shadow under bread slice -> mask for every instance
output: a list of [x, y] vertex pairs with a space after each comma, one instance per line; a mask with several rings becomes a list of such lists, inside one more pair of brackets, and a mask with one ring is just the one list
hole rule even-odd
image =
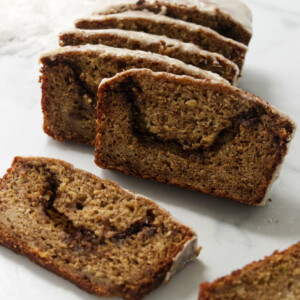
[[165, 56], [148, 52], [115, 48], [102, 45], [82, 45], [84, 46], [68, 47], [62, 48], [42, 54], [40, 60], [43, 65], [40, 80], [42, 83], [42, 106], [44, 117], [44, 130], [47, 134], [60, 141], [66, 140], [93, 145], [96, 133], [96, 115], [97, 93], [98, 86], [103, 78], [109, 78], [122, 71], [134, 68], [147, 68], [157, 71], [163, 71], [178, 74], [183, 74], [193, 76], [199, 78], [207, 78], [230, 85], [226, 80], [214, 73], [206, 71]]
[[117, 296], [132, 300], [141, 299], [164, 281], [168, 281], [173, 274], [198, 255], [197, 238], [193, 230], [177, 221], [166, 211], [150, 200], [125, 190], [113, 182], [101, 179], [90, 173], [75, 168], [70, 164], [60, 160], [35, 157], [24, 158], [16, 157], [0, 184], [0, 243], [15, 252], [24, 255], [41, 266], [72, 282], [81, 288], [99, 296]]
[[142, 11], [146, 10], [154, 13], [168, 16], [177, 19], [194, 23], [208, 27], [227, 37], [238, 41], [248, 45], [252, 35], [252, 14], [249, 8], [242, 2], [238, 0], [155, 0], [143, 0], [139, 1], [135, 0], [122, 0], [120, 1], [114, 1], [104, 8], [95, 10], [94, 14], [105, 15], [119, 13], [127, 11]]
[[60, 45], [63, 46], [72, 45], [72, 46], [88, 44], [102, 44], [113, 47], [124, 48], [135, 50], [140, 50], [147, 51], [164, 55], [183, 61], [185, 63], [193, 65], [202, 69], [210, 71], [218, 74], [230, 82], [231, 84], [236, 85], [237, 77], [239, 74], [239, 69], [235, 64], [221, 55], [200, 49], [199, 47], [191, 43], [184, 43], [178, 40], [172, 39], [165, 37], [141, 32], [116, 29], [92, 30], [82, 30], [76, 29], [60, 33]]
[[229, 275], [218, 279], [211, 283], [205, 282], [200, 285], [200, 291], [198, 300], [227, 300], [231, 299], [242, 300], [246, 299], [251, 300], [277, 300], [288, 299], [295, 300], [300, 299], [300, 241], [282, 252], [276, 251], [271, 255], [259, 261], [251, 263], [239, 270], [234, 271]]
[[157, 15], [149, 12], [139, 11], [130, 11], [123, 13], [99, 16], [95, 16], [87, 18], [80, 19], [75, 22], [75, 27], [82, 29], [108, 29], [113, 28], [145, 32], [158, 35], [164, 35], [170, 38], [177, 39], [188, 43], [192, 43], [207, 51], [219, 53], [236, 64], [241, 71], [242, 69], [248, 47], [243, 44], [227, 38], [221, 35], [207, 27], [175, 19], [161, 15]]
[[124, 173], [142, 177], [199, 191], [209, 194], [229, 198], [249, 205], [264, 205], [268, 188], [276, 177], [295, 129], [295, 124], [286, 116], [256, 96], [246, 93], [236, 88], [207, 80], [199, 80], [186, 76], [178, 76], [166, 73], [157, 73], [144, 69], [122, 72], [112, 78], [102, 82], [99, 87], [98, 118], [99, 125], [96, 140], [95, 161], [99, 167], [118, 170]]

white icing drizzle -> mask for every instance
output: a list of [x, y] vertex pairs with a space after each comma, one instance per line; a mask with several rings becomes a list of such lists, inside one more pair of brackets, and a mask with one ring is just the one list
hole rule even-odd
[[[134, 193], [128, 190], [123, 188], [125, 191], [136, 198], [140, 197], [145, 199], [153, 203], [163, 211], [167, 214], [169, 215], [173, 222], [174, 222], [182, 226], [188, 227], [193, 233], [194, 236], [184, 244], [182, 250], [178, 252], [176, 256], [173, 259], [173, 263], [171, 267], [167, 273], [163, 282], [166, 284], [175, 273], [183, 268], [186, 264], [195, 259], [196, 259], [199, 253], [198, 241], [198, 237], [193, 229], [181, 223], [178, 219], [173, 216], [166, 210], [162, 208], [158, 205], [146, 197], [140, 194]], [[101, 83], [100, 85], [110, 80], [104, 79]]]
[[126, 12], [114, 14], [106, 15], [95, 15], [90, 17], [78, 19], [75, 22], [75, 27], [77, 27], [76, 24], [82, 21], [92, 22], [93, 21], [102, 21], [112, 19], [122, 20], [127, 19], [139, 19], [148, 20], [155, 23], [163, 23], [170, 24], [173, 26], [182, 26], [191, 31], [197, 32], [202, 31], [209, 35], [214, 36], [214, 38], [221, 40], [224, 43], [231, 44], [238, 48], [242, 49], [247, 52], [248, 47], [241, 43], [231, 39], [225, 37], [221, 35], [215, 31], [207, 27], [200, 25], [176, 19], [171, 18], [163, 15], [158, 15], [150, 12], [144, 11], [126, 11]]
[[226, 60], [226, 63], [231, 64], [234, 68], [238, 68], [233, 62], [227, 59], [222, 55], [218, 53], [214, 53], [203, 49], [196, 45], [191, 43], [182, 42], [182, 41], [166, 37], [167, 36], [160, 36], [153, 34], [135, 31], [124, 30], [120, 29], [101, 29], [93, 30], [75, 29], [71, 29], [73, 30], [64, 31], [60, 33], [60, 35], [67, 34], [73, 34], [77, 36], [81, 36], [86, 37], [95, 35], [110, 34], [116, 36], [125, 37], [131, 40], [136, 40], [141, 42], [141, 43], [149, 45], [153, 43], [162, 41], [168, 46], [174, 46], [188, 52], [197, 53], [201, 52], [202, 55], [207, 56], [214, 58], [218, 58], [220, 60]]
[[252, 13], [248, 6], [244, 3], [242, 1], [236, 0], [211, 0], [207, 1], [209, 2], [213, 5], [215, 5], [215, 9], [219, 8], [224, 14], [226, 14], [234, 20], [239, 24], [247, 31], [251, 34], [252, 34]]
[[234, 72], [233, 86], [237, 84], [236, 83], [237, 77], [239, 73], [239, 69], [237, 65], [231, 61], [227, 59], [222, 55], [218, 53], [214, 53], [204, 50], [197, 46], [191, 43], [187, 43], [174, 39], [169, 38], [164, 36], [160, 36], [152, 34], [141, 32], [124, 30], [120, 29], [110, 29], [88, 30], [75, 29], [71, 30], [65, 31], [59, 35], [70, 34], [81, 37], [97, 36], [106, 35], [117, 36], [125, 38], [129, 40], [133, 40], [137, 42], [142, 44], [149, 45], [156, 43], [162, 43], [169, 47], [176, 48], [183, 52], [199, 55], [203, 57], [208, 57], [213, 60], [213, 62], [216, 66], [221, 61], [231, 66]]
[[183, 248], [176, 256], [173, 260], [173, 263], [170, 269], [167, 273], [164, 280], [164, 283], [167, 283], [170, 279], [176, 272], [180, 270], [188, 263], [193, 260], [197, 257], [198, 245], [198, 240], [197, 236], [195, 236], [187, 242], [184, 246]]
[[65, 54], [90, 52], [94, 52], [103, 55], [128, 58], [132, 57], [137, 58], [137, 57], [158, 62], [165, 63], [178, 67], [190, 74], [190, 76], [199, 76], [227, 85], [231, 84], [226, 80], [217, 74], [207, 71], [198, 68], [191, 65], [187, 65], [179, 60], [171, 58], [170, 57], [154, 53], [137, 50], [130, 50], [123, 48], [116, 48], [103, 45], [97, 45], [67, 46], [50, 51], [42, 53], [39, 59], [40, 62], [42, 58], [50, 58], [51, 60], [55, 60], [57, 56]]
[[[171, 4], [180, 6], [192, 9], [195, 9], [199, 11], [204, 12], [210, 15], [216, 15], [219, 11], [225, 15], [229, 18], [243, 27], [247, 31], [251, 34], [252, 32], [252, 14], [249, 8], [244, 3], [239, 0], [146, 0], [149, 5], [157, 3], [157, 2], [162, 4], [162, 6], [165, 4]], [[124, 1], [120, 0], [112, 0], [106, 8], [102, 8], [95, 11], [95, 14], [105, 12], [105, 10], [112, 8], [119, 5], [131, 5], [137, 3], [137, 0], [128, 0]], [[160, 14], [164, 14], [163, 8]]]

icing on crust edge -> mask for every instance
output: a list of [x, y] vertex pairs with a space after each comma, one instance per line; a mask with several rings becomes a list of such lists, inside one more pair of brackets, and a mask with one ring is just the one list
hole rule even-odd
[[[216, 15], [219, 11], [237, 23], [241, 26], [248, 32], [252, 35], [252, 13], [248, 6], [243, 2], [239, 0], [159, 0], [161, 1], [153, 0], [146, 0], [150, 5], [158, 2], [162, 2], [162, 9], [161, 14], [164, 14], [165, 12], [163, 5], [165, 3], [172, 4], [180, 6], [184, 6], [190, 9], [196, 9], [199, 11], [204, 12], [211, 15]], [[137, 3], [137, 0], [126, 0], [126, 2], [121, 0], [111, 0], [110, 4], [95, 10], [93, 14], [101, 13], [108, 9], [112, 8], [119, 5], [132, 5]]]
[[75, 53], [86, 52], [90, 51], [105, 55], [114, 55], [117, 57], [125, 57], [123, 56], [145, 58], [157, 61], [170, 63], [170, 65], [174, 65], [179, 67], [194, 74], [201, 74], [205, 78], [227, 85], [231, 85], [228, 81], [217, 74], [212, 72], [203, 70], [194, 66], [186, 64], [179, 60], [155, 53], [148, 52], [137, 50], [130, 50], [123, 48], [116, 48], [103, 45], [89, 45], [74, 46], [68, 46], [45, 52], [41, 54], [39, 58], [40, 63], [44, 58], [48, 58], [54, 61], [58, 55]]
[[95, 21], [109, 20], [111, 18], [116, 18], [120, 20], [125, 19], [137, 19], [139, 18], [148, 19], [155, 22], [160, 22], [172, 24], [174, 26], [179, 25], [184, 26], [190, 30], [197, 32], [200, 30], [207, 33], [212, 35], [225, 43], [228, 43], [246, 51], [248, 50], [248, 47], [242, 43], [226, 37], [211, 29], [207, 27], [200, 25], [169, 17], [164, 15], [160, 15], [145, 11], [126, 11], [126, 12], [104, 15], [94, 15], [89, 17], [76, 19], [74, 23], [76, 28], [78, 22], [86, 21], [90, 22]]

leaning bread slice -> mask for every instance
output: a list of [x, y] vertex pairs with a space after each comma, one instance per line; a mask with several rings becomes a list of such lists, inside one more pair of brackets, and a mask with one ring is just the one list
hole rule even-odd
[[61, 48], [55, 51], [51, 51], [43, 54], [40, 59], [43, 66], [41, 70], [42, 94], [42, 105], [44, 116], [44, 130], [47, 134], [60, 141], [69, 140], [93, 145], [96, 133], [96, 116], [97, 92], [98, 86], [102, 79], [111, 77], [119, 72], [133, 68], [149, 68], [155, 71], [164, 71], [177, 74], [183, 74], [193, 76], [199, 78], [207, 78], [228, 84], [227, 81], [218, 75], [186, 64], [178, 60], [161, 55], [148, 52], [115, 48], [102, 45], [84, 45], [82, 46]]
[[158, 35], [164, 35], [170, 38], [177, 39], [187, 43], [191, 42], [205, 50], [218, 53], [235, 63], [241, 71], [244, 63], [246, 53], [248, 48], [243, 44], [227, 38], [221, 35], [207, 27], [175, 19], [161, 15], [157, 15], [149, 12], [139, 11], [130, 11], [123, 13], [99, 16], [95, 16], [88, 18], [80, 19], [75, 22], [75, 27], [82, 29], [104, 29], [115, 28], [136, 31], [141, 31]]
[[95, 10], [94, 14], [113, 14], [128, 11], [140, 11], [145, 10], [190, 22], [209, 27], [223, 35], [248, 45], [252, 35], [252, 14], [249, 8], [242, 2], [238, 0], [155, 0], [118, 0], [116, 1], [110, 1], [107, 7]]
[[157, 73], [143, 69], [124, 72], [102, 82], [99, 88], [98, 118], [99, 126], [96, 141], [96, 162], [101, 168], [115, 169], [126, 173], [204, 192], [209, 194], [228, 198], [252, 205], [264, 205], [268, 188], [277, 175], [277, 171], [286, 153], [295, 128], [294, 123], [286, 116], [256, 96], [244, 92], [236, 88], [207, 80], [199, 80], [186, 76], [178, 76], [166, 73]]
[[199, 254], [196, 235], [191, 229], [174, 220], [170, 214], [148, 199], [123, 189], [113, 182], [101, 179], [89, 173], [75, 168], [66, 162], [54, 159], [32, 157], [28, 158], [17, 157], [0, 184], [0, 243], [16, 252], [24, 255], [38, 264], [72, 282], [88, 292], [101, 296], [119, 296], [129, 300], [141, 299], [174, 273]]
[[76, 29], [60, 33], [60, 45], [63, 46], [72, 45], [72, 46], [88, 44], [102, 44], [113, 47], [147, 51], [164, 55], [177, 59], [200, 68], [206, 70], [216, 73], [228, 80], [231, 84], [236, 85], [237, 76], [239, 75], [239, 69], [234, 63], [219, 54], [206, 51], [191, 43], [184, 43], [178, 40], [172, 39], [166, 37], [140, 32], [115, 29], [93, 30], [82, 30]]
[[257, 300], [281, 300], [285, 299], [295, 300], [300, 299], [300, 241], [282, 252], [276, 251], [271, 255], [260, 261], [251, 263], [246, 266], [242, 269], [234, 271], [231, 275], [222, 277], [211, 283], [205, 282], [200, 285], [199, 300], [229, 300], [233, 299], [238, 300]]

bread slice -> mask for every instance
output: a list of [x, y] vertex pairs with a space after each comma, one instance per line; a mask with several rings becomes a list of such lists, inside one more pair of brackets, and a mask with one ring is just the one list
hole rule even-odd
[[233, 299], [238, 300], [257, 300], [281, 300], [286, 299], [295, 300], [300, 299], [300, 241], [286, 250], [281, 252], [276, 251], [270, 256], [260, 261], [251, 263], [242, 269], [234, 271], [231, 275], [222, 277], [211, 283], [203, 282], [200, 286], [199, 300], [229, 300]]
[[110, 79], [103, 81], [99, 88], [98, 118], [99, 124], [96, 142], [96, 164], [103, 168], [114, 169], [126, 173], [204, 192], [212, 195], [224, 197], [252, 205], [263, 205], [265, 202], [267, 190], [274, 179], [286, 153], [296, 125], [286, 116], [256, 96], [244, 92], [236, 88], [207, 80], [199, 80], [186, 76], [178, 76], [162, 72], [156, 73], [146, 69], [139, 69], [121, 73]]
[[128, 11], [138, 11], [145, 10], [175, 18], [209, 27], [223, 35], [248, 45], [252, 35], [252, 14], [250, 10], [245, 4], [238, 0], [156, 0], [119, 0], [109, 4], [107, 7], [96, 10], [94, 14], [113, 14]]
[[206, 51], [201, 49], [195, 45], [190, 43], [184, 43], [178, 40], [172, 39], [166, 37], [140, 32], [115, 29], [93, 30], [82, 30], [76, 29], [60, 33], [60, 45], [63, 46], [72, 45], [72, 46], [88, 44], [102, 44], [113, 47], [147, 51], [164, 55], [177, 59], [200, 68], [206, 70], [216, 73], [228, 80], [231, 84], [236, 85], [237, 77], [239, 74], [239, 69], [234, 63], [219, 54]]
[[113, 28], [145, 32], [158, 35], [164, 35], [170, 38], [177, 39], [185, 42], [192, 43], [207, 51], [219, 53], [236, 64], [241, 71], [244, 63], [246, 53], [248, 48], [243, 44], [227, 38], [221, 35], [207, 27], [175, 19], [161, 15], [157, 15], [149, 12], [139, 11], [130, 11], [123, 13], [91, 17], [77, 20], [75, 23], [75, 27], [82, 29], [106, 29]]
[[199, 254], [200, 249], [197, 249], [197, 237], [193, 231], [172, 218], [170, 214], [148, 199], [123, 189], [113, 182], [101, 179], [89, 173], [75, 168], [70, 164], [60, 160], [34, 157], [28, 158], [17, 157], [0, 184], [0, 243], [16, 252], [24, 255], [41, 266], [72, 282], [81, 288], [99, 296], [118, 296], [128, 299], [140, 299], [150, 292], [165, 280], [169, 280], [170, 276]]
[[47, 134], [60, 141], [66, 140], [93, 145], [96, 133], [96, 114], [97, 92], [98, 86], [103, 78], [111, 77], [119, 72], [133, 68], [149, 68], [155, 71], [164, 71], [179, 74], [184, 74], [200, 78], [207, 78], [230, 84], [218, 75], [186, 64], [178, 60], [161, 55], [147, 52], [115, 48], [102, 45], [84, 45], [77, 47], [66, 47], [45, 53], [41, 56], [40, 60], [43, 65], [41, 71], [42, 75], [40, 79], [42, 83], [42, 107], [44, 115], [44, 130]]

